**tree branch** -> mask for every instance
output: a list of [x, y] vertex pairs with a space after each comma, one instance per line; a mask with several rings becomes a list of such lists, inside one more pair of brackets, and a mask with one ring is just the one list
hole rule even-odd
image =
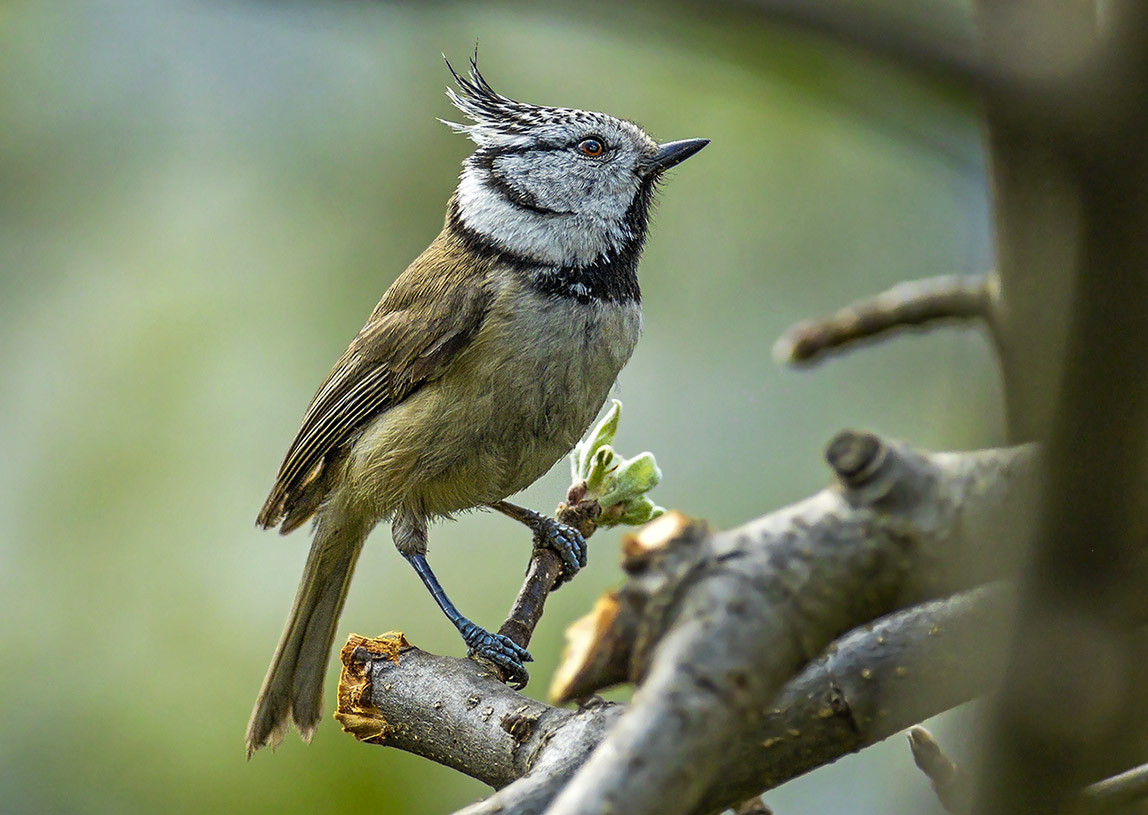
[[528, 698], [505, 685], [490, 668], [473, 660], [433, 655], [411, 646], [399, 632], [372, 639], [351, 635], [341, 652], [342, 668], [336, 717], [345, 731], [364, 742], [394, 747], [436, 761], [498, 788], [535, 770], [544, 770], [551, 763], [578, 763], [617, 716], [616, 707], [605, 704], [576, 711], [556, 708]]
[[1085, 787], [1083, 794], [1106, 807], [1123, 807], [1148, 798], [1148, 765], [1142, 765], [1115, 776]]
[[[1037, 482], [1032, 450], [985, 451], [968, 454], [924, 454], [870, 435], [846, 432], [833, 441], [827, 454], [840, 483], [804, 501], [729, 532], [712, 533], [671, 513], [626, 542], [626, 566], [631, 578], [618, 594], [634, 635], [626, 643], [627, 678], [642, 681], [632, 704], [617, 716], [617, 724], [554, 803], [555, 811], [597, 812], [612, 804], [620, 811], [699, 812], [743, 800], [763, 787], [761, 775], [734, 791], [726, 783], [735, 774], [712, 744], [741, 744], [768, 726], [778, 690], [834, 638], [898, 607], [1009, 572], [1027, 537], [1023, 522]], [[557, 712], [501, 686], [488, 668], [389, 645], [377, 659], [362, 640], [348, 644], [338, 718], [359, 738], [416, 752], [499, 786], [523, 775], [548, 794], [563, 785], [556, 779], [528, 771], [552, 751], [537, 749], [544, 743], [565, 751], [571, 742], [554, 734], [569, 715], [588, 722], [604, 714]], [[537, 720], [517, 748], [499, 723], [506, 718]], [[682, 768], [662, 752], [691, 756], [693, 767], [677, 780], [664, 777]], [[584, 756], [577, 748], [554, 764], [569, 768]], [[782, 754], [776, 742], [764, 764]]]
[[[929, 732], [923, 727], [918, 726], [910, 729], [908, 736], [914, 761], [930, 780], [939, 799], [947, 812], [959, 815], [970, 811], [972, 800], [972, 779], [949, 758]], [[1148, 798], [1148, 765], [1142, 765], [1112, 777], [1087, 786], [1080, 792], [1085, 799], [1105, 810], [1119, 808]]]
[[[761, 711], [802, 665], [843, 632], [905, 604], [952, 590], [950, 566], [976, 564], [976, 579], [995, 576], [1001, 559], [983, 557], [986, 537], [963, 535], [984, 501], [1024, 469], [1015, 454], [995, 452], [944, 460], [953, 465], [975, 461], [975, 472], [954, 473], [938, 456], [926, 456], [866, 434], [843, 433], [831, 444], [827, 455], [840, 483], [809, 500], [730, 532], [705, 535], [692, 526], [656, 547], [641, 561], [624, 565], [632, 578], [618, 595], [639, 617], [629, 677], [641, 682], [630, 707], [550, 808], [550, 815], [632, 812], [689, 813], [728, 770], [728, 753], [712, 746], [735, 743], [756, 725]], [[642, 533], [655, 543], [664, 518]], [[1016, 505], [1014, 518], [1027, 515], [1027, 506]], [[966, 567], [954, 572], [969, 577]]]
[[[523, 582], [506, 619], [497, 631], [524, 648], [528, 648], [533, 633], [543, 613], [546, 600], [555, 587], [563, 568], [561, 557], [550, 547], [536, 547], [531, 556]], [[559, 505], [557, 515], [559, 521], [580, 531], [585, 541], [589, 539], [597, 529], [594, 519], [600, 514], [601, 508], [596, 500], [571, 501]], [[508, 673], [504, 668], [491, 664], [491, 669], [496, 671], [503, 681], [507, 681]], [[526, 686], [526, 680], [515, 684], [518, 690]]]
[[910, 729], [908, 736], [911, 751], [915, 764], [928, 778], [940, 802], [947, 812], [956, 814], [967, 811], [970, 801], [970, 780], [944, 752], [928, 730], [920, 726], [916, 726]]
[[[694, 811], [699, 815], [719, 809], [725, 802], [745, 799], [887, 737], [916, 722], [977, 696], [990, 686], [1004, 656], [998, 651], [986, 651], [984, 632], [1008, 623], [1012, 593], [996, 586], [903, 610], [844, 636], [789, 683], [757, 727], [725, 753], [739, 758], [727, 765], [729, 772]], [[541, 815], [625, 708], [600, 702], [572, 710], [556, 708], [526, 698], [504, 686], [490, 671], [470, 660], [430, 655], [409, 645], [397, 635], [386, 635], [375, 642], [352, 636], [344, 650], [338, 720], [361, 741], [395, 747], [435, 760], [500, 788], [494, 795], [461, 811], [458, 815]]]
[[979, 320], [990, 322], [993, 284], [990, 276], [959, 277], [955, 276], [942, 276], [929, 279], [900, 284], [876, 296], [857, 301], [827, 317], [802, 321], [787, 330], [774, 346], [774, 357], [781, 363], [801, 365], [817, 362], [825, 355], [847, 349], [867, 340], [874, 340], [905, 329], [929, 328], [940, 322]]

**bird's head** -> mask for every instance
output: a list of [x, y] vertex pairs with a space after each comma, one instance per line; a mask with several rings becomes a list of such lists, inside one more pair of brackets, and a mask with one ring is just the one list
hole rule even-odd
[[709, 140], [697, 139], [658, 144], [636, 124], [601, 113], [522, 103], [496, 93], [482, 76], [472, 56], [468, 78], [450, 69], [458, 86], [447, 91], [452, 103], [473, 123], [469, 124], [444, 123], [471, 138], [478, 147], [464, 162], [456, 199], [458, 216], [466, 227], [506, 251], [535, 263], [565, 266], [587, 266], [642, 243], [654, 186], [664, 172], [702, 149]]

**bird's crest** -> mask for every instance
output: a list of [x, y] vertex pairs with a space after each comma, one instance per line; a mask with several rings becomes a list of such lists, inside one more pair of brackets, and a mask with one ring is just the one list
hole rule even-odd
[[456, 108], [475, 124], [469, 125], [439, 119], [457, 132], [464, 133], [481, 146], [525, 143], [528, 137], [536, 134], [548, 125], [569, 123], [593, 115], [576, 109], [540, 106], [521, 102], [496, 93], [477, 68], [477, 47], [469, 62], [470, 66], [469, 75], [465, 77], [457, 73], [444, 54], [444, 58], [458, 88], [447, 88], [447, 95]]

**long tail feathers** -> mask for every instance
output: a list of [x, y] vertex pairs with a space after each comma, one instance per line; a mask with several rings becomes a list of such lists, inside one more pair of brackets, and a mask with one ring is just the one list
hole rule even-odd
[[343, 525], [325, 524], [321, 520], [317, 527], [302, 579], [289, 618], [253, 709], [246, 733], [246, 750], [248, 759], [259, 749], [270, 744], [274, 749], [285, 736], [289, 722], [293, 720], [303, 739], [309, 742], [321, 717], [323, 683], [338, 622], [356, 562], [366, 535], [365, 530]]

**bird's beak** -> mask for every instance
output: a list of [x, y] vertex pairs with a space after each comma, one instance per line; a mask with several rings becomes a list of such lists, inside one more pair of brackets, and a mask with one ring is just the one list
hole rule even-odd
[[658, 145], [656, 152], [645, 162], [645, 170], [647, 174], [657, 174], [681, 163], [695, 154], [708, 144], [710, 140], [702, 138], [675, 141]]

